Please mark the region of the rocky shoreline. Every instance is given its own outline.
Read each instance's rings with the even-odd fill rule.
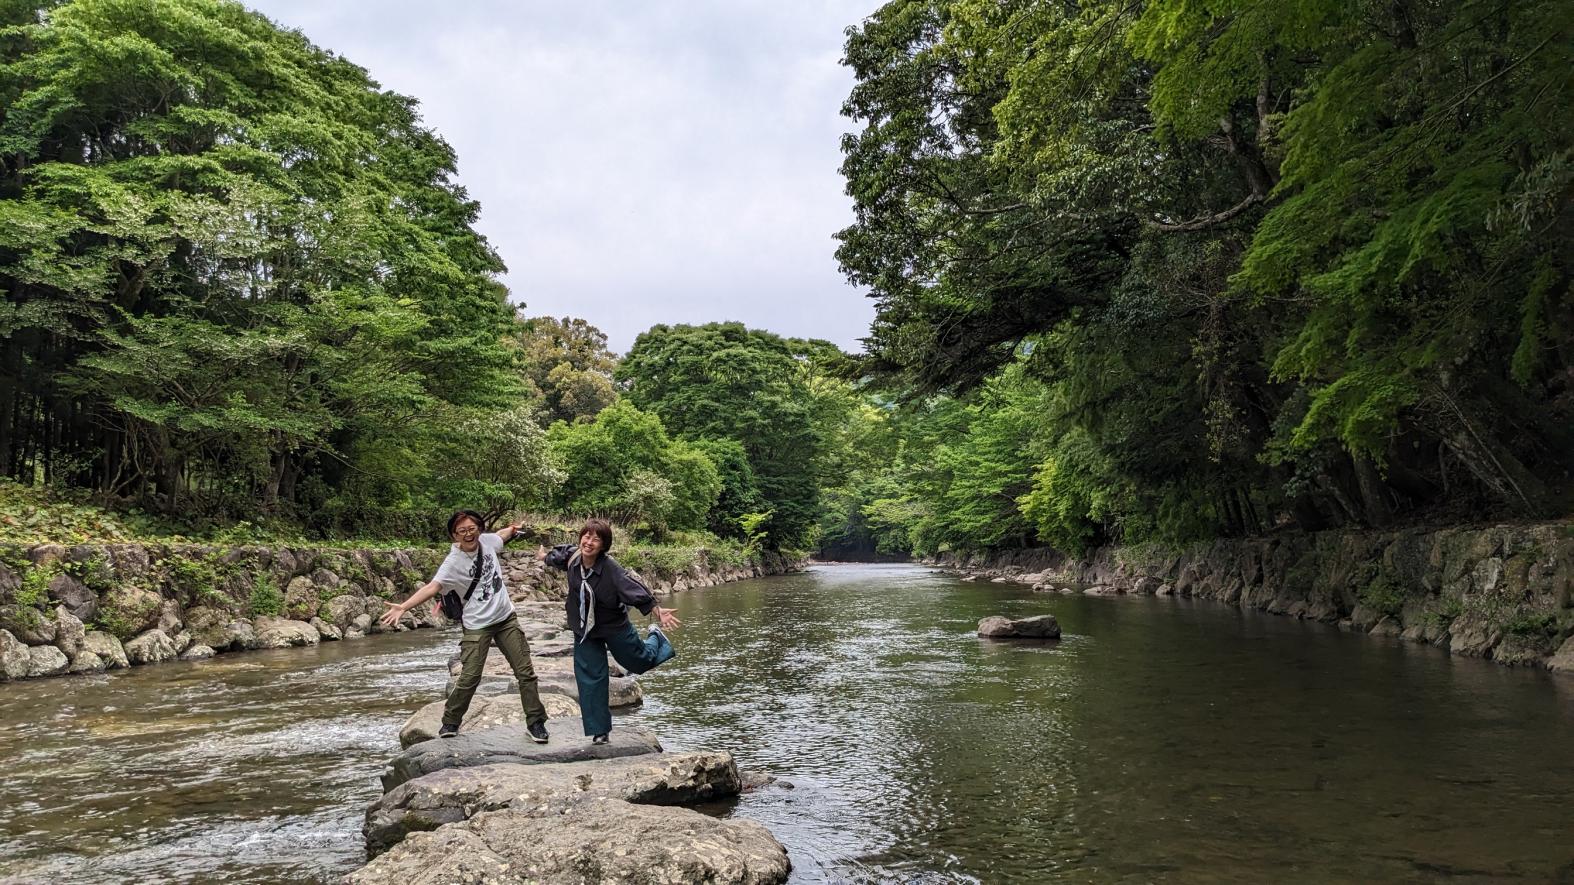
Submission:
[[[549,714],[549,744],[534,744],[525,734],[519,700],[497,653],[488,657],[488,678],[497,694],[477,697],[456,738],[433,738],[441,701],[413,713],[399,733],[402,750],[382,771],[383,795],[367,808],[363,833],[369,863],[341,880],[348,885],[394,882],[577,883],[725,883],[771,885],[785,881],[791,868],[785,848],[758,822],[715,818],[684,807],[738,796],[751,782],[727,751],[667,754],[651,729],[619,724],[606,745],[594,745],[582,734],[577,705],[556,676],[572,669],[571,658],[550,653],[562,626],[543,605],[518,604]],[[624,696],[624,706],[639,702],[637,679],[625,677],[635,690]]]
[[[1330,532],[1218,541],[1173,550],[1155,546],[1099,548],[1085,558],[1073,558],[1048,548],[940,556],[926,562],[969,578],[1028,584],[1037,592],[1168,595],[1210,599],[1250,609],[1337,624],[1342,628],[1439,646],[1460,655],[1486,658],[1502,664],[1574,672],[1574,522],[1434,530],[1412,529],[1378,532]]]
[[[447,550],[440,547],[389,550],[139,543],[93,545],[0,545],[0,681],[90,673],[179,659],[192,660],[238,651],[306,646],[385,632],[376,619],[386,610],[383,602],[402,600],[429,579]],[[655,593],[664,594],[799,569],[801,562],[769,551],[744,564],[723,563],[702,549],[693,551],[684,567],[667,571],[649,563],[645,576]],[[564,591],[560,574],[549,574],[527,549],[514,549],[501,556],[515,601],[559,601]],[[405,615],[395,631],[446,626],[447,620],[425,609]]]

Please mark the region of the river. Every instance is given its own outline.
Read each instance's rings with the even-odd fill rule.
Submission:
[[[1042,596],[1013,585],[966,583],[915,565],[835,566],[677,595],[679,658],[644,678],[647,704],[626,720],[655,727],[668,749],[731,748],[741,765],[785,778],[718,811],[763,821],[791,849],[795,882],[950,882],[1574,881],[1574,679],[1449,656],[1441,651],[1205,602],[1144,597]],[[268,882],[329,880],[361,863],[360,820],[405,715],[439,696],[455,634],[421,631],[354,642],[0,686],[0,880],[23,882]],[[993,643],[972,635],[981,616],[1055,613],[1067,633],[1060,643]]]

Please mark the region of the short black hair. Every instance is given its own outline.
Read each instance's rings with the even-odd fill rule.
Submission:
[[[453,513],[448,520],[447,531],[450,538],[454,535],[456,526],[463,518],[471,518],[482,532],[486,530],[486,522],[483,516],[474,510],[462,509]]]
[[[598,518],[588,519],[576,537],[581,538],[588,533],[595,533],[603,543],[601,554],[610,553],[613,545],[613,538],[611,525],[607,520]]]

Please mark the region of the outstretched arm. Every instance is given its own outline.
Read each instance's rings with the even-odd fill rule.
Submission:
[[[574,545],[557,545],[549,549],[543,546],[538,546],[536,558],[548,566],[565,571],[575,549]]]
[[[384,601],[384,605],[388,607],[379,620],[386,627],[394,627],[405,613],[416,608],[423,603],[432,598],[438,593],[440,586],[437,581],[432,581],[418,589],[402,602],[398,603]]]
[[[656,603],[654,596],[644,584],[619,566],[618,571],[618,593],[625,604],[636,608],[644,615],[655,618],[664,630],[681,625],[681,621],[675,615],[673,609],[663,608]]]

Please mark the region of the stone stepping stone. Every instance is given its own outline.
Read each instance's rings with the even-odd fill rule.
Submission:
[[[531,765],[497,764],[440,770],[399,785],[369,807],[363,831],[369,857],[375,857],[400,842],[410,833],[433,830],[442,825],[465,820],[478,813],[509,807],[544,807],[567,798],[608,797],[641,804],[686,805],[737,795],[743,784],[730,752],[700,752],[678,754],[655,754],[596,761]]]
[[[520,697],[515,693],[474,697],[461,722],[461,730],[478,731],[483,729],[523,723],[525,718]],[[399,736],[401,747],[407,748],[417,743],[437,738],[445,705],[441,700],[423,707],[410,717],[401,728]],[[573,699],[561,694],[542,694],[542,701],[547,710],[549,718],[578,718],[581,710]]]
[[[382,885],[393,882],[422,885],[463,882],[521,885],[528,883],[578,883],[597,882],[656,883],[706,882],[715,885],[776,885],[787,880],[791,867],[786,851],[764,826],[750,820],[713,818],[688,809],[634,804],[613,798],[582,798],[555,805],[551,809],[513,807],[484,813],[430,832],[415,833],[342,880],[347,885]]]
[[[547,724],[551,738],[548,744],[535,744],[527,735],[524,725],[508,725],[466,733],[463,729],[455,738],[429,740],[408,747],[385,767],[381,780],[385,792],[409,780],[440,770],[502,763],[539,764],[616,758],[660,752],[662,748],[653,731],[642,727],[613,727],[608,744],[596,745],[583,733],[581,721],[577,718],[550,719]]]

